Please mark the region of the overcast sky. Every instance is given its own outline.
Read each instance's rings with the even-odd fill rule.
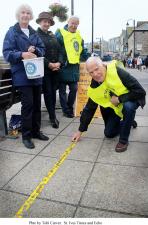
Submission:
[[[128,19],[134,19],[138,21],[148,20],[148,0],[141,0],[137,2],[136,0],[121,0],[123,1],[117,0],[94,0],[94,39],[102,37],[106,40],[113,37],[119,36],[121,32],[126,26],[127,20],[129,20],[129,24],[132,25],[133,21]],[[41,11],[47,11],[50,4],[54,2],[60,1],[64,5],[66,5],[69,9],[69,16],[71,12],[71,0],[12,0],[2,0],[0,11],[0,56],[1,54],[2,45],[4,36],[9,27],[16,23],[15,16],[15,12],[17,7],[21,4],[25,3],[29,4],[32,8],[34,13],[34,20],[30,22],[31,27],[32,25],[36,30],[37,26],[35,20]],[[74,0],[74,14],[80,17],[80,24],[79,28],[82,36],[85,42],[91,42],[91,36],[92,27],[91,29],[92,19],[92,14],[91,16],[92,8],[92,0]],[[59,23],[58,20],[55,20],[56,24],[50,29],[54,32],[58,27],[62,27],[65,23]]]

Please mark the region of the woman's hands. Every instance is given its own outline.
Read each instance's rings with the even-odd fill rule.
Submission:
[[[23,52],[22,55],[23,60],[24,59],[28,59],[37,58],[37,57],[34,53],[28,52]]]
[[[35,46],[29,46],[28,51],[29,52],[34,53],[35,51]]]
[[[29,59],[36,58],[37,57],[35,53],[34,55],[35,50],[35,46],[29,46],[28,51],[26,52],[22,52],[22,58],[25,59]]]
[[[58,71],[60,69],[61,63],[59,62],[55,63],[49,63],[48,66],[52,71]]]

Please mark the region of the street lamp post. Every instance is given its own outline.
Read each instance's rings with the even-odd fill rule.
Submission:
[[[92,54],[94,50],[93,43],[94,45],[94,0],[92,0]]]
[[[127,22],[126,26],[129,26],[129,23],[127,23],[131,20],[133,21],[133,40],[134,38],[133,43],[133,57],[135,57],[135,20],[132,19],[129,19]]]
[[[134,30],[134,50],[133,55],[135,58],[135,20],[133,20]]]
[[[102,57],[102,45],[101,36],[100,38],[96,38],[96,40],[98,40],[100,52],[100,57]]]
[[[71,0],[71,15],[74,15],[74,0]]]

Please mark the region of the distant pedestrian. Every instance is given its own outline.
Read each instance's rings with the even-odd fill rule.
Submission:
[[[130,69],[132,66],[132,58],[131,57],[127,59],[127,64]]]
[[[133,58],[132,61],[132,68],[135,68],[135,58]]]
[[[142,62],[142,58],[139,56],[138,55],[137,62],[137,69],[141,71]]]
[[[125,68],[126,66],[126,59],[124,57],[123,64]]]
[[[148,54],[147,57],[145,59],[145,64],[147,70],[148,67]]]

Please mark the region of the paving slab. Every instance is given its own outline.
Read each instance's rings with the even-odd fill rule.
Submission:
[[[132,130],[129,137],[129,141],[142,142],[148,142],[148,127],[139,127],[136,129],[132,129]]]
[[[108,139],[109,140],[104,140],[101,150],[101,151],[97,160],[97,161],[101,163],[112,164],[128,165],[135,166],[148,167],[148,143],[142,143],[142,144],[138,142],[130,142],[128,148],[126,152],[120,153],[115,152],[115,147],[117,143],[117,141],[110,140]]]
[[[56,175],[51,181],[51,182],[47,184],[47,190],[43,190],[41,197],[46,198],[57,201],[73,204],[78,204],[79,201],[83,190],[86,184],[88,178],[91,172],[93,164],[88,162],[72,161],[66,160]]]
[[[137,130],[139,126],[146,127],[148,127],[148,115],[146,116],[138,116],[138,114],[135,118],[136,122],[137,120],[138,125]]]
[[[44,157],[35,157],[33,161],[26,166],[18,175],[5,186],[5,190],[10,190],[18,192],[18,193],[31,194],[32,192],[36,187],[42,180],[44,176],[46,176],[49,171],[56,162],[57,160],[52,158]]]
[[[148,116],[147,111],[148,113],[148,104],[147,104],[144,106],[143,110],[140,106],[137,110],[136,113],[136,115],[147,116]],[[146,92],[148,92],[148,85],[143,85],[144,89],[145,87]],[[146,103],[148,102],[148,97],[146,94]]]
[[[0,169],[1,173],[0,182],[0,186],[1,188],[14,176],[18,173],[18,171],[22,169],[33,157],[34,156],[23,154],[10,152],[4,151],[0,151]]]
[[[29,212],[25,213],[23,217],[35,218],[69,218],[73,217],[74,212],[76,208],[76,207],[71,205],[62,203],[58,203],[50,201],[37,199],[35,202],[28,211]]]
[[[71,152],[69,156],[68,155],[68,159],[72,159],[85,161],[89,161],[93,162],[95,161],[97,156],[100,149],[101,143],[102,145],[102,140],[100,139],[94,139],[94,140],[87,138],[88,139],[83,139],[83,141],[79,141]],[[71,143],[71,138],[69,137],[63,136],[59,136],[48,146],[39,154],[42,155],[54,157],[58,157],[59,158],[60,156]]]
[[[20,135],[19,138],[15,139],[11,139],[7,138],[5,140],[1,141],[0,149],[4,150],[17,152],[29,154],[35,154],[35,155],[39,153],[43,148],[44,150],[44,147],[48,145],[55,137],[54,135],[46,135],[50,138],[49,139],[48,141],[41,141],[36,139],[32,139],[35,145],[35,148],[33,149],[27,149],[22,142],[22,139]]]
[[[42,132],[47,134],[50,135],[57,135],[63,131],[69,124],[67,121],[67,123],[63,122],[62,124],[61,121],[58,129],[52,128],[49,122],[44,120],[43,119],[41,126],[41,130],[44,131]]]
[[[23,218],[27,217],[28,218],[63,218],[72,217],[74,213],[75,209],[75,207],[73,206],[61,203],[58,203],[45,200],[37,199],[35,202],[28,211],[23,214]],[[24,203],[28,197],[23,195],[11,192],[0,190],[0,203],[1,201],[0,208],[0,218],[13,218],[19,209]]]
[[[141,217],[141,216],[125,214],[116,212],[111,212],[104,210],[98,210],[89,208],[79,207],[77,210],[75,217],[78,218],[134,218]]]
[[[19,194],[14,193],[1,190],[0,191],[0,218],[13,218],[20,207],[25,201],[26,198],[27,197]]]
[[[122,212],[134,214],[144,215],[148,215],[148,168],[133,167],[125,166],[114,165],[96,164],[90,180],[83,197],[81,202],[81,206],[87,206],[101,209],[108,210],[116,211],[122,213]]]
[[[148,114],[147,115],[148,110],[148,106],[147,103],[144,107],[144,109],[140,109],[142,108],[140,106],[136,111],[136,115],[141,116],[147,116]]]
[[[43,150],[39,155],[46,156],[54,157],[58,158],[63,154],[65,150],[71,143],[71,138],[69,137],[61,136],[57,136],[52,142],[52,143]]]
[[[52,178],[48,184],[44,188],[40,196],[50,200],[54,200],[66,203],[77,204],[79,200],[84,187],[91,171],[93,164],[88,162],[82,162],[78,161],[66,160],[60,167],[58,171]],[[38,156],[27,166],[10,182],[8,184],[5,188],[7,190],[12,190],[20,193],[31,194],[35,188],[47,174],[57,160],[51,158]]]
[[[60,123],[68,123],[72,122],[75,118],[68,118],[63,116],[63,113],[56,110],[56,116]],[[42,111],[42,121],[45,120],[49,122],[49,116],[47,111]]]
[[[83,137],[88,138],[104,138],[104,125],[94,124],[90,124],[89,129],[88,127],[87,133],[86,131]],[[65,129],[65,130],[60,133],[60,135],[64,135],[72,137],[74,133],[78,130],[79,126],[79,124],[77,123],[72,123],[66,128]]]

